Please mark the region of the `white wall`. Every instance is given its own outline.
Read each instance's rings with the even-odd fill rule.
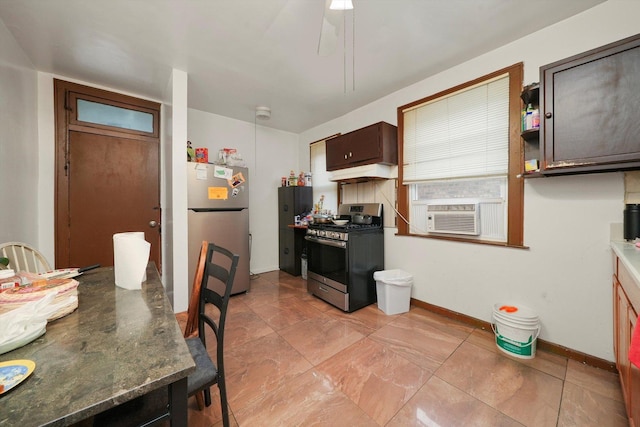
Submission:
[[[188,122],[188,75],[184,71],[173,69],[171,78],[165,94],[164,116],[162,144],[163,162],[163,182],[161,194],[165,193],[162,233],[163,239],[163,259],[167,269],[163,271],[163,282],[173,303],[174,312],[187,311],[189,301],[188,254],[187,229],[187,201],[186,186],[187,178],[185,156]]]
[[[490,322],[493,303],[509,301],[529,306],[540,315],[542,328],[541,338],[613,362],[612,331],[611,255],[609,247],[610,223],[622,223],[624,188],[621,172],[529,180],[525,181],[525,243],[530,249],[504,248],[403,236],[397,236],[395,228],[385,228],[385,269],[400,268],[415,276],[412,297]],[[525,67],[524,84],[539,81],[539,66],[636,34],[639,30],[640,2],[633,0],[610,0],[603,4],[548,28],[389,95],[345,116],[302,133],[300,137],[301,146],[337,132],[346,132],[382,120],[395,124],[397,107],[523,60]]]
[[[38,161],[37,84],[37,74],[11,34],[0,20],[0,206],[2,206],[0,217],[0,243],[18,240],[34,245],[38,245],[38,199],[39,195],[38,178]]]
[[[265,127],[257,121],[257,126],[253,123],[240,121],[197,110],[189,109],[188,126],[188,138],[195,147],[208,147],[210,162],[216,159],[218,150],[224,148],[236,148],[249,169],[250,215],[250,231],[252,238],[250,270],[255,274],[278,269],[278,224],[277,189],[280,185],[281,177],[289,174],[292,169],[298,172],[309,168],[309,156],[306,157],[306,163],[299,161],[299,152],[298,135]]]

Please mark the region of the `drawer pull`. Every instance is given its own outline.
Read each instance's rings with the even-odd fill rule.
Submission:
[[[318,286],[318,289],[324,292],[328,292],[327,293],[330,291],[322,286]]]

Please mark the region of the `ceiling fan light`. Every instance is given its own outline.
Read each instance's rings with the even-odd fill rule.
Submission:
[[[352,0],[332,0],[330,5],[330,9],[333,10],[351,10],[354,8],[353,5]]]

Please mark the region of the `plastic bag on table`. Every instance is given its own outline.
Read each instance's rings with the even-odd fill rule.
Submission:
[[[25,345],[39,337],[46,332],[46,328],[47,320],[51,315],[70,303],[69,299],[77,298],[77,296],[70,296],[54,304],[52,302],[57,295],[56,291],[46,293],[44,297],[36,301],[28,302],[17,308],[0,315],[0,355]]]

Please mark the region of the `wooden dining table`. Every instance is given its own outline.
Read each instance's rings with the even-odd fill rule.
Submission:
[[[154,263],[149,263],[141,290],[128,290],[115,286],[113,267],[105,267],[86,272],[74,279],[78,281],[78,307],[74,312],[47,324],[45,334],[28,344],[0,356],[0,363],[18,359],[32,360],[36,364],[33,373],[19,385],[0,396],[0,426],[67,426],[119,408],[150,395],[164,396],[160,416],[170,421],[171,426],[187,426],[187,376],[196,369]]]

